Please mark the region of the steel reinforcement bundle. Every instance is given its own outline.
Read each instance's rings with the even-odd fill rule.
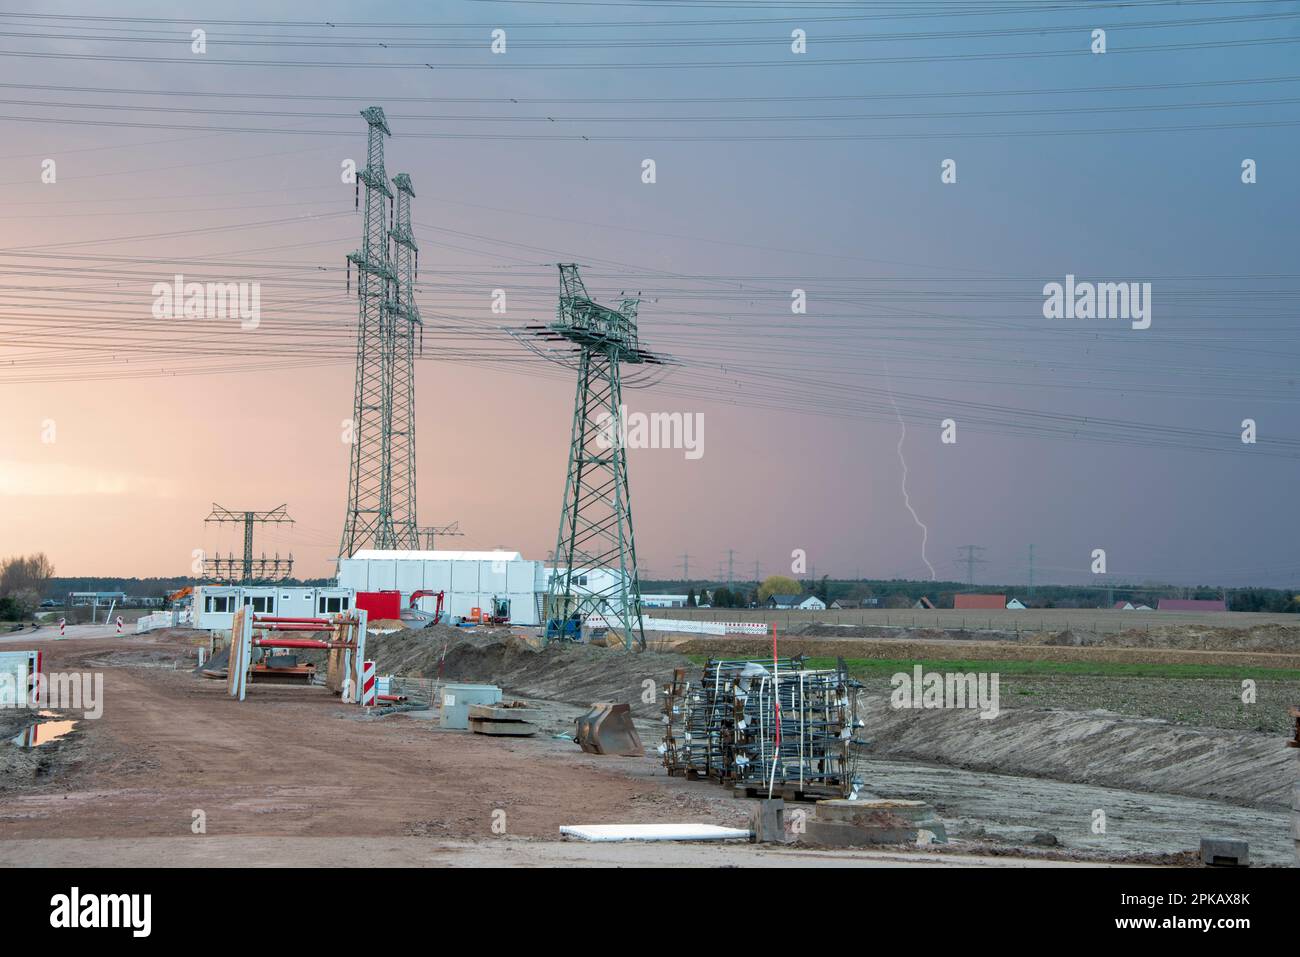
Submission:
[[[754,794],[796,798],[847,797],[855,787],[850,742],[858,723],[855,691],[862,686],[849,676],[842,658],[834,669],[806,669],[805,659],[798,657],[776,660],[708,660],[697,680],[689,680],[685,668],[677,669],[664,701],[664,739],[659,749],[670,774],[707,779]]]

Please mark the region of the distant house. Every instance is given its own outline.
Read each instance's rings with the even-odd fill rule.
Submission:
[[[920,609],[933,610],[935,607],[929,598],[923,595],[918,601],[913,604],[913,609]]]
[[[1227,612],[1226,601],[1220,599],[1212,600],[1190,599],[1167,599],[1163,598],[1158,601],[1157,611]]]
[[[1008,601],[1005,607],[1011,610],[1024,610],[1028,607],[1017,598],[1013,598],[1009,601]]]
[[[843,598],[839,598],[832,600],[829,606],[832,609],[851,609],[860,607],[859,601],[855,599]]]
[[[1114,609],[1119,610],[1135,610],[1135,606],[1131,602],[1119,601],[1114,604]]]
[[[807,596],[783,594],[772,594],[767,601],[767,607],[777,609],[824,610],[828,606],[815,596]]]
[[[960,593],[954,596],[954,609],[965,610],[1002,610],[1006,608],[1006,596],[1002,594],[964,594]]]

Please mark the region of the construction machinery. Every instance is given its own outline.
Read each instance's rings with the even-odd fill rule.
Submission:
[[[492,606],[490,612],[482,617],[482,624],[505,626],[510,624],[510,601],[494,595],[492,599]]]
[[[577,642],[581,641],[582,627],[582,619],[580,613],[575,612],[565,619],[555,618],[548,618],[545,623],[544,638],[546,642],[557,640],[569,640]]]
[[[607,755],[644,756],[644,750],[641,740],[632,722],[629,704],[595,703],[588,712],[576,719],[577,729],[574,740],[584,752]]]
[[[423,622],[423,626],[439,624],[444,608],[445,592],[423,589],[412,592],[408,604],[408,608],[401,613],[402,620],[408,622]],[[426,597],[434,597],[436,601],[436,607],[432,616],[418,608],[419,600]]]

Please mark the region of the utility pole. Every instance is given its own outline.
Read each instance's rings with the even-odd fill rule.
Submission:
[[[734,550],[728,548],[728,566],[727,579],[729,591],[733,588],[734,578]]]
[[[205,524],[242,524],[244,528],[243,557],[237,566],[234,556],[209,558],[204,558],[204,576],[209,579],[243,585],[284,580],[292,573],[293,558],[291,553],[287,561],[282,561],[277,553],[274,559],[267,559],[264,553],[260,559],[253,559],[253,532],[255,524],[293,524],[294,520],[287,515],[285,504],[266,511],[245,510],[230,510],[213,502],[211,514],[205,519]]]
[[[1028,597],[1032,599],[1034,595],[1034,555],[1035,545],[1031,543],[1028,547]]]
[[[754,561],[754,576],[756,587],[761,584],[760,571],[761,566],[759,561]]]
[[[588,294],[576,264],[560,264],[559,308],[556,322],[535,330],[541,338],[570,343],[576,363],[577,383],[561,518],[556,543],[556,571],[550,582],[545,608],[544,641],[554,634],[564,635],[568,620],[597,614],[622,635],[627,649],[646,647],[629,490],[626,450],[622,441],[622,365],[627,364],[662,364],[664,360],[640,346],[637,328],[638,298],[623,298],[617,310],[597,304]],[[602,568],[617,572],[613,584],[602,589],[573,593],[574,570]],[[616,442],[607,441],[611,421],[616,424]]]
[[[423,538],[425,550],[436,550],[436,537],[440,535],[445,536],[461,536],[465,534],[459,530],[459,523],[457,521],[444,526],[431,526],[418,528],[418,532]]]
[[[689,581],[689,561],[690,557],[688,553],[683,553],[682,556],[683,581]]]
[[[964,560],[967,567],[967,581],[972,587],[974,584],[974,566],[978,564],[985,564],[987,561],[977,557],[977,553],[981,553],[986,550],[984,547],[975,545],[958,546],[958,550],[967,552]]]

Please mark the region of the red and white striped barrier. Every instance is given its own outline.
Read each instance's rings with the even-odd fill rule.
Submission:
[[[376,704],[377,695],[376,664],[373,660],[363,661],[361,705],[369,707]]]
[[[59,638],[65,637],[66,619],[60,617],[59,622]]]
[[[116,634],[120,636],[123,632],[123,618],[119,615],[116,619]]]

